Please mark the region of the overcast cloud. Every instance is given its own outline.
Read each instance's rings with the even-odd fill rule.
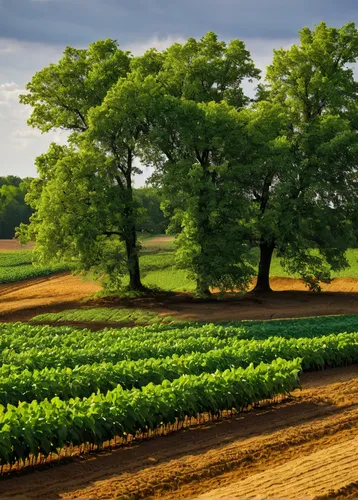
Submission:
[[[273,48],[287,47],[297,40],[297,30],[307,25],[311,27],[323,20],[336,27],[350,21],[358,22],[358,0],[133,0],[0,0],[0,175],[12,174],[22,176],[35,175],[34,158],[46,149],[51,141],[63,142],[67,138],[63,132],[57,132],[43,135],[25,124],[30,111],[18,103],[18,97],[33,74],[49,63],[57,61],[66,45],[84,47],[96,40],[103,38],[117,39],[122,47],[138,55],[154,45],[160,50],[176,41],[184,41],[188,36],[200,37],[210,30],[215,32],[223,39],[228,41],[233,38],[240,38],[244,40],[257,65],[262,69],[270,62]],[[144,177],[136,183],[142,184]]]

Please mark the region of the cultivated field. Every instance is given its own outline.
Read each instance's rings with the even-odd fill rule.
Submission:
[[[19,278],[0,285],[0,428],[0,498],[149,498],[153,499],[256,498],[356,498],[358,494],[358,280],[353,276],[338,277],[319,294],[308,293],[298,279],[278,275],[272,279],[273,294],[206,301],[194,300],[189,291],[163,292],[143,298],[104,297],[98,284],[54,269],[29,279],[25,276],[33,271],[30,251],[3,253],[7,260],[0,278],[15,269]],[[170,274],[180,281],[180,272],[174,267],[170,240],[146,241],[141,263],[151,281],[163,282]],[[285,318],[280,321],[256,321]]]
[[[339,498],[357,494],[358,365],[328,368],[356,363],[358,357],[358,316],[240,324],[224,328],[213,326],[189,327],[161,326],[100,332],[76,331],[72,328],[33,327],[9,324],[2,326],[1,404],[15,404],[1,412],[2,436],[0,452],[3,474],[9,478],[0,482],[0,498],[247,498],[255,494],[259,498]],[[302,390],[295,390],[300,364]],[[16,407],[17,398],[27,402]],[[9,471],[8,462],[13,462],[13,471]],[[287,361],[275,360],[277,356],[285,357]],[[60,459],[62,466],[52,467]]]

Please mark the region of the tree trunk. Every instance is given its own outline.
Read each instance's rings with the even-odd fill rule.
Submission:
[[[260,258],[258,272],[257,282],[253,292],[260,292],[258,293],[267,292],[271,292],[270,281],[270,268],[273,252],[276,245],[272,242],[267,242],[261,239],[260,248]]]
[[[135,226],[133,225],[130,231],[126,240],[127,266],[129,274],[130,280],[129,286],[129,290],[134,291],[141,291],[145,289],[141,282],[140,273],[139,260],[138,249],[136,243],[136,235]]]
[[[199,279],[197,279],[196,282],[196,290],[195,295],[199,298],[209,298],[211,295],[210,288]]]
[[[142,291],[146,288],[142,285],[140,275],[139,256],[137,244],[136,225],[136,218],[134,210],[134,205],[132,183],[132,162],[133,158],[132,151],[128,149],[126,180],[126,205],[124,210],[126,222],[125,240],[127,259],[127,268],[129,273],[130,281],[128,289],[132,291]]]

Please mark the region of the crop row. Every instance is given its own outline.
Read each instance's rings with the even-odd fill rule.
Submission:
[[[9,349],[14,352],[21,352],[27,349],[35,349],[42,350],[46,348],[69,347],[80,349],[96,342],[99,348],[111,345],[125,339],[131,342],[150,340],[153,345],[165,340],[170,342],[193,337],[219,338],[223,339],[234,337],[238,339],[264,339],[274,336],[289,338],[310,338],[334,333],[353,332],[358,331],[358,315],[352,316],[315,318],[295,320],[266,321],[256,322],[249,321],[223,326],[213,324],[197,325],[154,325],[147,327],[112,329],[106,329],[100,332],[57,326],[17,324],[0,324],[0,352]],[[0,359],[0,363],[6,363],[6,357]]]
[[[153,341],[152,339],[141,340],[132,340],[128,338],[113,339],[106,341],[94,339],[88,341],[84,347],[76,345],[64,346],[41,349],[33,348],[20,352],[5,349],[0,355],[0,360],[2,364],[0,368],[0,376],[5,377],[11,373],[17,373],[27,369],[31,371],[36,370],[42,370],[47,367],[58,368],[73,368],[77,366],[103,362],[117,363],[124,360],[133,361],[149,358],[164,358],[175,354],[180,355],[195,353],[205,353],[214,349],[222,349],[230,346],[233,350],[244,349],[249,350],[251,346],[264,341],[242,340],[232,337],[227,338],[191,336],[191,337],[176,340],[170,339]],[[339,334],[333,337],[345,338],[348,343],[352,346],[358,342],[358,332],[349,334]],[[286,340],[281,337],[273,337],[265,342],[269,345],[276,339]],[[300,340],[305,339],[291,339],[291,341]]]
[[[32,252],[29,250],[21,250],[13,252],[1,252],[0,271],[0,283],[8,283],[31,278],[35,278],[52,274],[56,272],[67,270],[68,267],[61,264],[50,266],[36,266],[32,264]]]
[[[31,325],[22,323],[0,323],[0,348],[12,347],[20,343],[17,339],[21,337],[21,342],[27,340],[32,342],[28,347],[34,346],[36,342],[46,339],[72,337],[80,340],[85,337],[108,335],[135,338],[155,338],[159,333],[176,338],[181,338],[193,334],[204,333],[211,336],[219,336],[223,337],[233,335],[248,338],[264,339],[274,336],[281,336],[287,338],[313,337],[335,333],[351,332],[358,331],[358,314],[356,315],[334,316],[288,320],[258,321],[242,321],[224,325],[212,324],[159,324],[143,327],[112,329],[107,329],[95,333],[85,329],[78,329],[68,326]]]
[[[0,459],[2,464],[12,464],[20,460],[27,460],[30,456],[49,455],[52,451],[57,453],[65,446],[87,443],[99,444],[116,436],[132,435],[172,424],[179,420],[206,412],[217,414],[222,411],[233,409],[242,410],[250,405],[291,391],[299,385],[298,374],[301,369],[300,359],[292,361],[278,360],[269,365],[262,364],[255,368],[251,366],[246,369],[240,368],[196,376],[185,375],[171,382],[165,381],[160,385],[149,384],[141,389],[124,390],[119,386],[105,395],[98,394],[82,399],[77,398],[66,401],[56,398],[40,402],[22,403],[17,407],[9,405],[0,416]]]
[[[153,345],[166,341],[172,342],[176,340],[200,336],[208,338],[220,338],[224,339],[233,337],[246,339],[244,328],[235,328],[213,327],[213,325],[209,325],[205,327],[192,327],[183,329],[163,330],[151,327],[151,328],[141,327],[129,329],[113,329],[96,332],[88,330],[75,330],[69,327],[52,327],[48,326],[32,327],[26,328],[27,324],[19,328],[16,336],[6,327],[0,330],[1,335],[0,340],[0,361],[2,361],[1,352],[10,350],[13,352],[22,352],[26,349],[36,349],[41,350],[46,348],[71,347],[79,349],[94,343],[100,348],[103,346],[110,346],[118,341],[135,342],[139,342],[150,341]]]
[[[143,341],[126,339],[122,339],[108,343],[88,342],[85,347],[79,348],[75,345],[41,349],[32,348],[21,352],[17,352],[10,350],[4,350],[0,355],[0,361],[2,365],[0,369],[0,377],[8,373],[17,372],[27,369],[32,370],[41,370],[47,367],[67,367],[74,368],[79,365],[90,364],[107,361],[116,363],[122,360],[135,360],[153,357],[160,358],[175,354],[179,355],[194,352],[205,352],[215,349],[219,349],[229,345],[233,347],[250,342],[234,339],[220,339],[213,337],[190,337],[176,341],[170,340],[154,343],[150,340]]]
[[[73,397],[85,397],[94,392],[111,390],[119,384],[125,389],[144,386],[150,383],[159,384],[164,380],[173,380],[185,374],[198,375],[204,372],[211,373],[231,368],[246,367],[252,363],[257,366],[260,362],[270,363],[277,358],[291,360],[298,357],[302,358],[302,369],[313,370],[352,364],[358,362],[358,333],[355,334],[341,334],[311,339],[295,339],[273,338],[263,341],[253,341],[242,343],[238,343],[234,346],[211,350],[205,353],[197,352],[179,356],[175,354],[171,357],[133,360],[126,360],[116,363],[106,362],[82,365],[74,368],[47,368],[40,370],[14,372],[0,378],[0,403],[4,405],[9,404],[16,404],[21,401],[41,400],[57,396],[64,400]]]

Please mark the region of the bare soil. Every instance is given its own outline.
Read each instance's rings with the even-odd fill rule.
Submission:
[[[13,283],[0,285],[0,320],[20,321],[29,319],[35,315],[50,311],[62,311],[69,308],[84,306],[81,300],[101,289],[100,285],[91,281],[83,281],[80,277],[76,277],[66,273],[59,273],[54,275],[26,280]]]
[[[103,498],[135,499],[146,498],[156,500],[210,498],[358,498],[358,366],[303,375],[302,380],[303,390],[296,390],[289,401],[273,406],[249,411],[232,419],[213,422],[163,436],[87,457],[78,457],[67,463],[3,479],[0,483],[0,498],[70,498],[92,499]]]
[[[60,273],[51,276],[26,280],[10,284],[0,285],[0,321],[26,321],[39,314],[62,311],[67,309],[104,306],[109,307],[129,307],[149,309],[163,316],[170,316],[176,319],[186,321],[205,321],[209,322],[232,321],[246,319],[271,319],[327,315],[352,314],[358,313],[358,279],[338,278],[324,288],[324,292],[317,294],[305,291],[301,281],[288,278],[272,278],[272,287],[276,292],[262,295],[248,294],[244,297],[233,297],[222,300],[196,300],[189,294],[182,293],[157,295],[149,298],[127,299],[114,298],[104,299],[97,299],[84,303],[83,300],[101,289],[100,284],[90,281],[84,281],[67,273]]]
[[[14,239],[10,240],[2,239],[0,239],[0,252],[6,252],[22,250],[29,250],[33,248],[35,244],[31,242],[27,244],[23,245],[21,245],[19,241]]]

